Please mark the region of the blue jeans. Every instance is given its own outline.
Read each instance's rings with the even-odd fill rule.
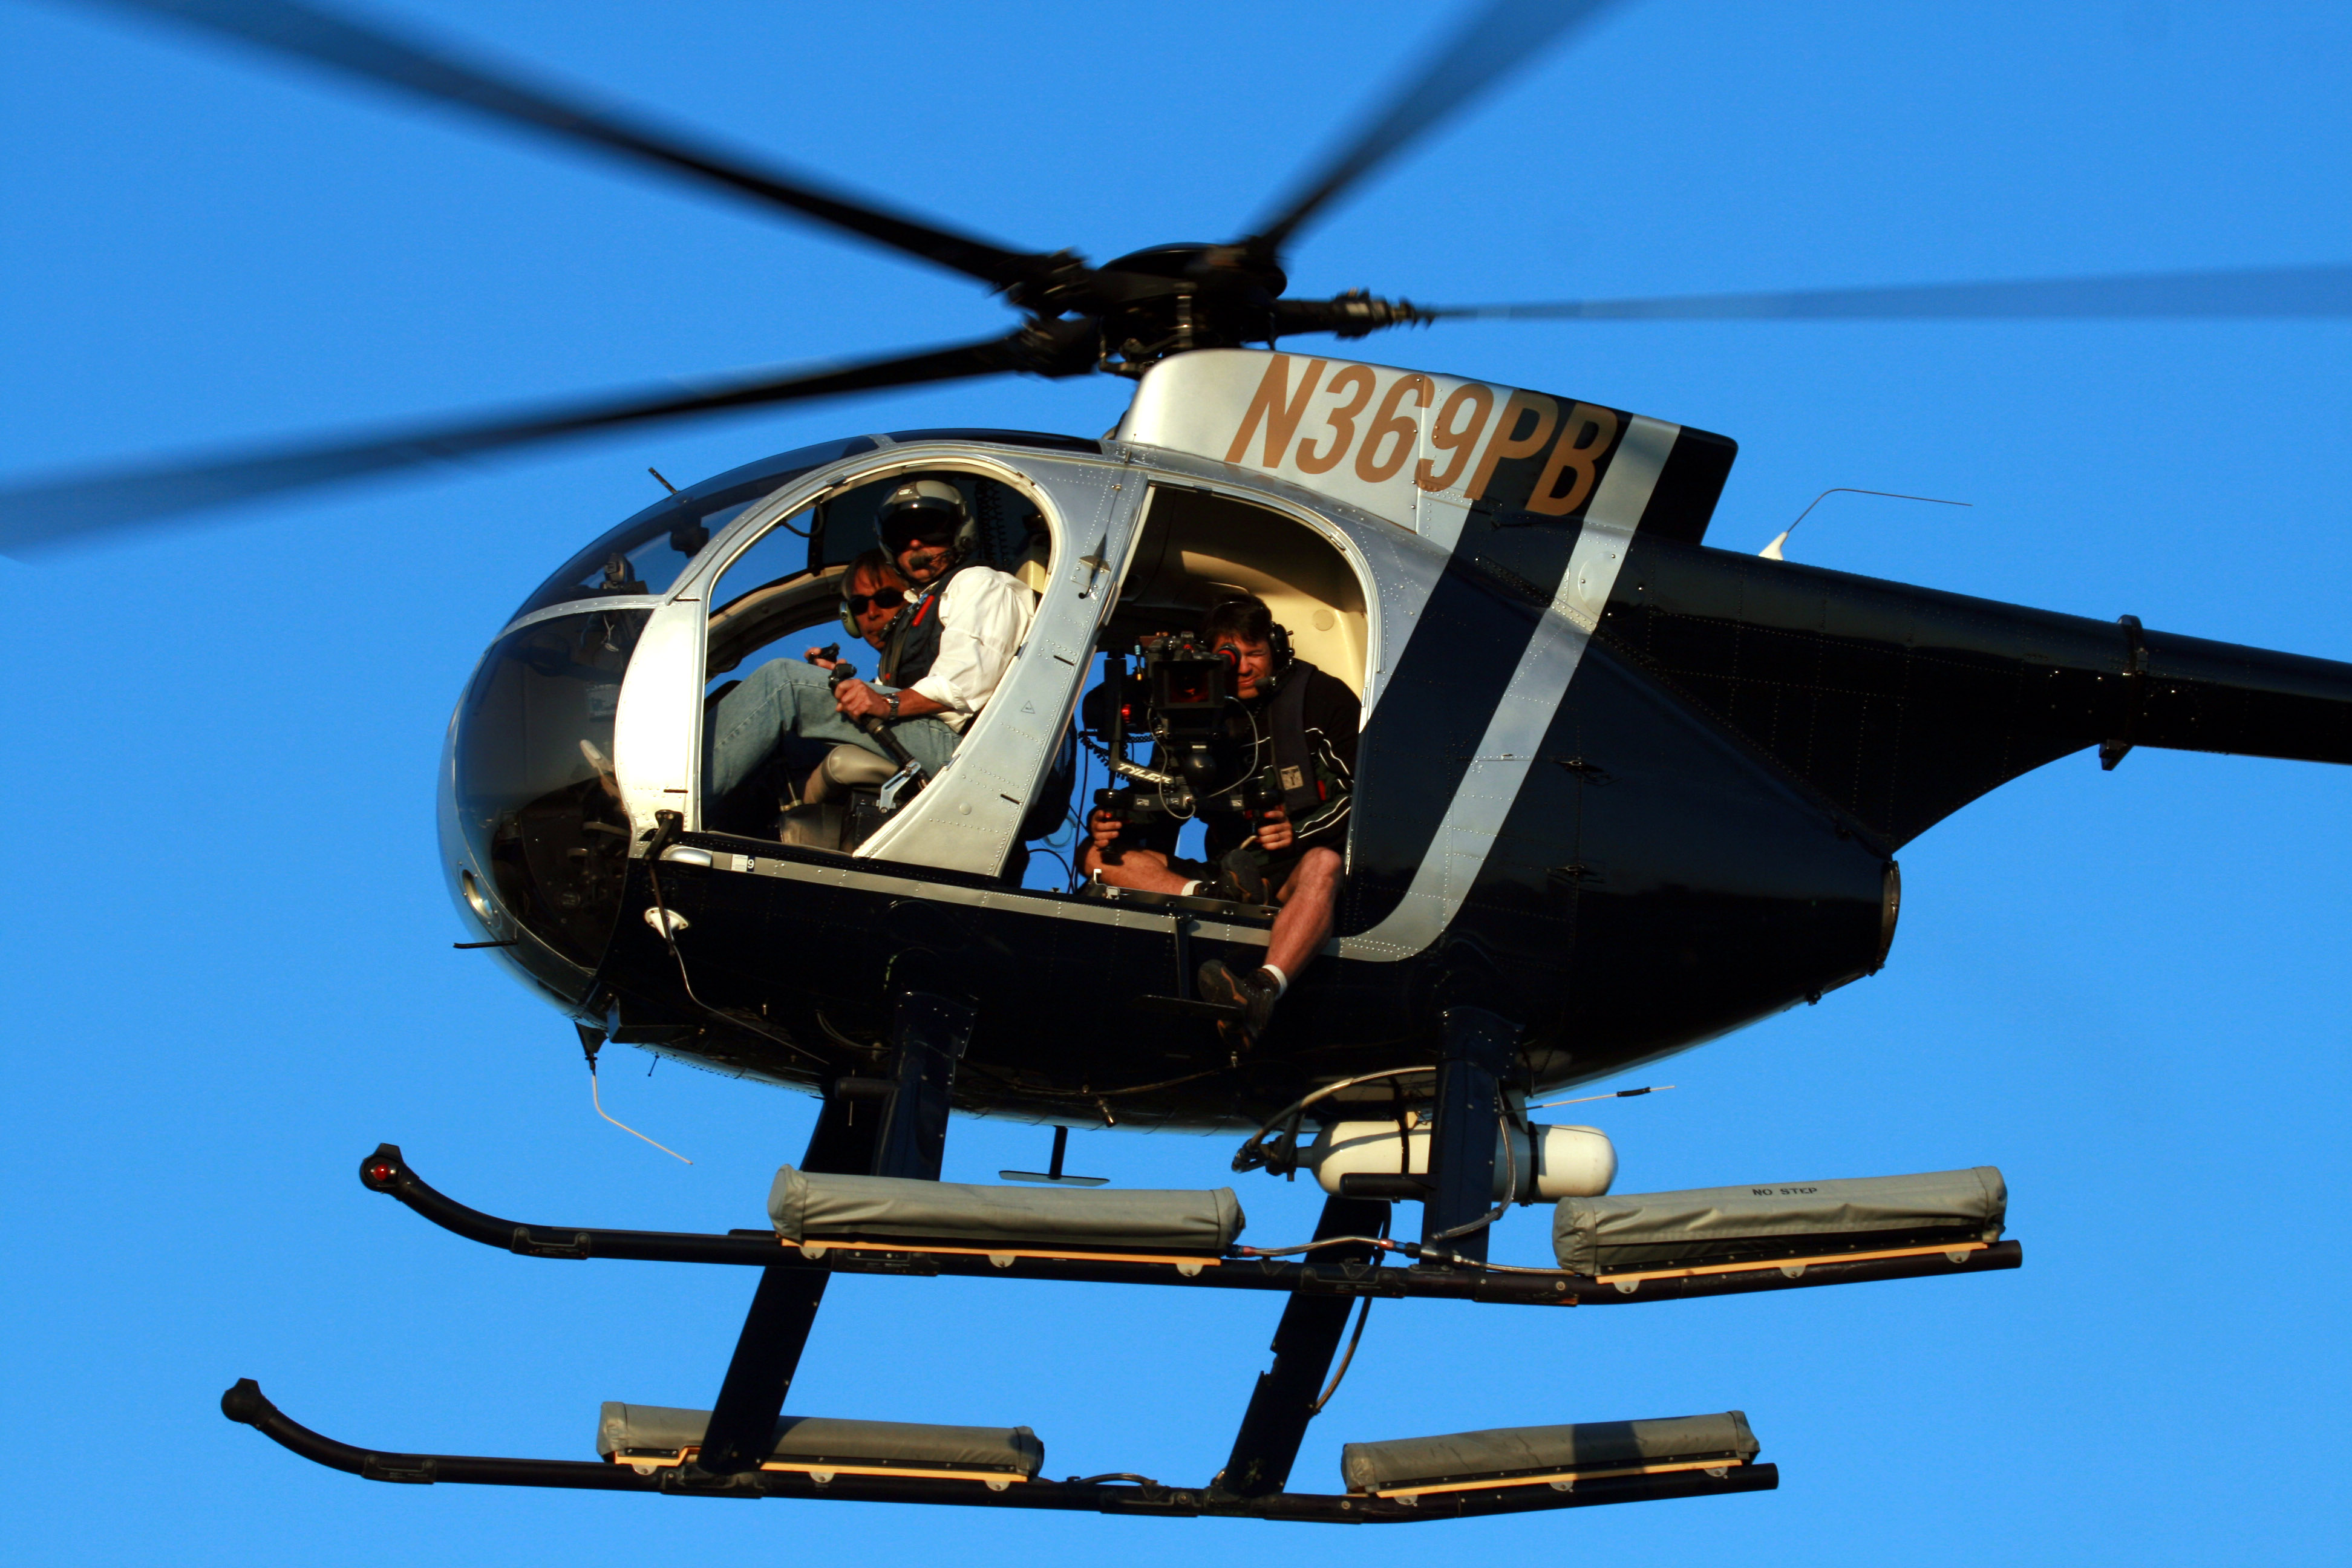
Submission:
[[[719,700],[706,724],[703,780],[705,799],[716,799],[744,781],[772,753],[782,734],[790,733],[813,741],[854,744],[891,761],[886,749],[836,708],[827,672],[798,659],[775,659],[759,667]],[[892,734],[929,773],[936,773],[952,754],[961,735],[940,720],[929,716],[898,721],[889,726]]]

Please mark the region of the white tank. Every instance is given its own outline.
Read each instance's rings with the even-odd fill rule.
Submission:
[[[1507,1163],[1502,1132],[1498,1128],[1493,1198],[1504,1198],[1509,1163],[1516,1163],[1521,1201],[1601,1195],[1608,1192],[1616,1173],[1616,1155],[1609,1137],[1594,1127],[1535,1125],[1532,1140],[1514,1127],[1510,1133],[1510,1163]],[[1400,1143],[1400,1132],[1394,1120],[1342,1121],[1325,1128],[1306,1152],[1305,1162],[1326,1191],[1337,1194],[1342,1176],[1353,1173],[1427,1174],[1430,1127],[1417,1123]]]

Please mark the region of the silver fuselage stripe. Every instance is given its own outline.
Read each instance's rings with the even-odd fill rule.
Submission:
[[[1394,962],[1421,953],[1444,932],[1478,877],[1520,791],[1531,763],[1556,715],[1611,593],[1680,426],[1635,415],[1591,504],[1551,605],[1539,620],[1427,853],[1397,907],[1371,930],[1337,941],[1339,955],[1362,961]]]
[[[696,847],[687,853],[709,856],[712,870],[835,887],[849,890],[1101,925],[1168,934],[1178,911],[1163,908],[1028,889],[971,887],[887,874],[882,861],[862,861],[840,867]],[[1221,921],[1186,911],[1187,935],[1217,941],[1265,946],[1271,937],[1267,927]]]

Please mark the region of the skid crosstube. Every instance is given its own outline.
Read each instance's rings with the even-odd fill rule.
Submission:
[[[1641,1280],[1637,1287],[1549,1268],[1502,1273],[1489,1268],[1384,1268],[1367,1263],[1325,1264],[1254,1258],[1226,1259],[1187,1272],[1173,1264],[1083,1258],[1014,1258],[1003,1267],[976,1254],[831,1249],[814,1260],[764,1229],[712,1235],[524,1225],[474,1210],[438,1192],[409,1168],[398,1146],[385,1143],[361,1163],[362,1183],[460,1237],[523,1256],[568,1259],[611,1258],[929,1277],[939,1275],[1270,1291],[1291,1294],[1465,1300],[1489,1303],[1558,1306],[1631,1304],[1882,1280],[1975,1274],[2021,1267],[2021,1247],[2007,1240],[1969,1251],[1880,1258],[1813,1260],[1794,1270],[1770,1262],[1738,1270]]]
[[[307,1459],[372,1480],[414,1484],[470,1484],[742,1498],[764,1497],[1042,1510],[1158,1517],[1231,1517],[1325,1523],[1401,1523],[1776,1489],[1779,1471],[1770,1464],[1729,1465],[1726,1468],[1580,1479],[1570,1489],[1528,1486],[1401,1500],[1362,1495],[1287,1493],[1244,1498],[1214,1489],[1170,1487],[1129,1478],[1026,1481],[995,1491],[977,1482],[840,1474],[822,1483],[806,1473],[755,1470],[721,1478],[675,1468],[640,1474],[630,1465],[589,1461],[383,1453],[355,1447],[307,1428],[281,1413],[251,1379],[242,1379],[222,1396],[222,1411]]]

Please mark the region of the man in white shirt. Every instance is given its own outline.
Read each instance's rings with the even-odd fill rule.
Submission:
[[[878,715],[895,721],[931,716],[959,733],[994,691],[1026,628],[1034,600],[1031,591],[1010,574],[969,560],[977,534],[959,490],[946,481],[921,479],[900,486],[882,503],[877,523],[881,542],[915,592],[885,635],[877,682],[845,681],[837,695],[842,710],[854,718]]]
[[[719,700],[707,725],[705,790],[713,798],[733,789],[766,760],[782,735],[856,745],[887,758],[888,751],[856,721],[879,716],[928,776],[950,760],[962,731],[996,689],[1026,628],[1034,597],[1015,577],[969,560],[977,532],[957,488],[942,480],[919,479],[897,487],[879,510],[877,532],[916,595],[901,608],[883,643],[882,669],[874,684],[851,678],[834,689],[826,672],[801,660],[778,659],[762,665]]]

